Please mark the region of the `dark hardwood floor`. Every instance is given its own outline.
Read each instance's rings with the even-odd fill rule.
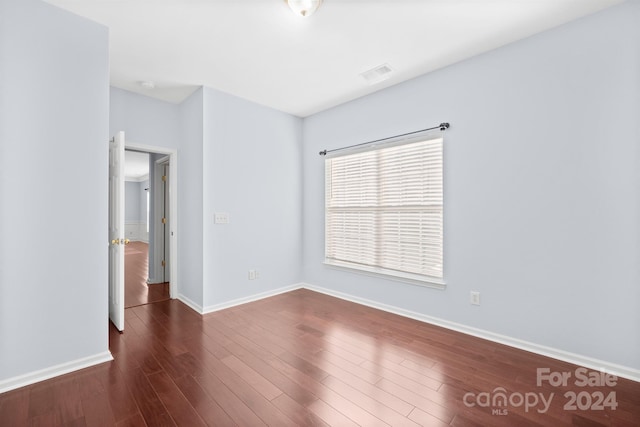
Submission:
[[[148,272],[148,244],[143,242],[133,241],[125,246],[125,308],[161,301],[169,299],[169,283],[147,284]]]
[[[448,426],[640,426],[640,383],[617,378],[616,385],[584,387],[575,384],[583,376],[576,366],[305,290],[299,290],[206,315],[201,317],[176,299],[127,309],[125,333],[121,335],[111,327],[110,344],[114,361],[0,395],[0,426],[206,426]],[[566,385],[553,385],[545,378],[537,385],[537,368],[546,368],[553,381],[565,372],[571,375]],[[577,394],[576,404],[585,409],[570,410],[571,393]],[[548,409],[540,402],[552,400]],[[497,399],[503,392],[507,402]]]

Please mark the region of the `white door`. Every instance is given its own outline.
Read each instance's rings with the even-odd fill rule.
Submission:
[[[110,142],[109,159],[109,242],[110,246],[109,253],[109,318],[120,332],[124,330],[124,247],[126,241],[124,237],[124,149],[125,146],[124,132],[120,131]]]

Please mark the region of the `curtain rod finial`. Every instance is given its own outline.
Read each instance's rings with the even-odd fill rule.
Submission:
[[[318,152],[320,153],[318,154],[323,156],[327,154],[327,150],[326,149],[325,150]]]
[[[446,122],[444,122],[439,125],[440,126],[440,130],[443,131],[449,128],[450,126],[450,124]]]

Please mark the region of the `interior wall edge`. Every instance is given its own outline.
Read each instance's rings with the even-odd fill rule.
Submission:
[[[256,301],[291,291],[302,288],[303,284],[295,284],[286,286],[259,293],[217,304],[204,307],[201,314],[207,314],[248,303]]]
[[[181,293],[177,295],[177,299],[186,305],[190,308],[197,313],[202,315],[203,313],[203,307],[199,304],[194,301]]]

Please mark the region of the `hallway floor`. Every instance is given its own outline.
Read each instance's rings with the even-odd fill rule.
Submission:
[[[148,277],[148,244],[144,242],[132,241],[125,248],[125,308],[167,300],[169,299],[169,283],[149,284],[145,283]]]

